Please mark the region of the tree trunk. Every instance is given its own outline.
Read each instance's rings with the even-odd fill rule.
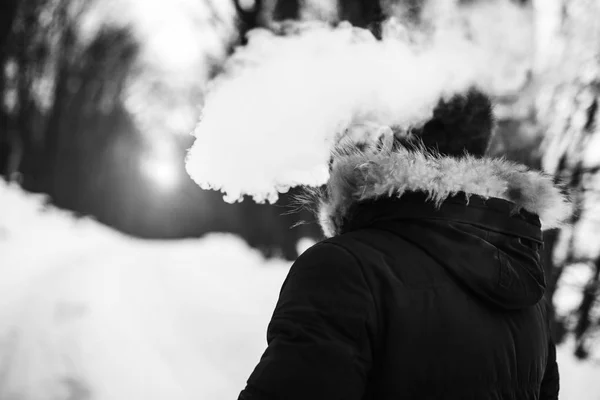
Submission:
[[[299,19],[300,13],[300,0],[279,0],[276,4],[274,11],[273,19],[276,21],[295,20]]]
[[[338,4],[338,8],[341,21],[348,21],[353,25],[358,27],[367,28],[378,38],[381,38],[381,23],[384,19],[384,16],[381,4],[379,0],[339,0]]]
[[[7,82],[14,79],[4,72],[9,65],[9,41],[12,36],[14,22],[17,16],[19,2],[16,0],[4,0],[0,5],[0,67],[2,71],[0,74],[0,175],[2,175],[8,180],[12,179],[18,167],[18,162],[21,152],[21,147],[18,135],[14,125],[14,110],[9,109],[4,101],[9,97],[8,88],[15,82]]]

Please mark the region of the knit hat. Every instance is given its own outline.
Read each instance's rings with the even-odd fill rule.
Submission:
[[[487,151],[493,132],[495,123],[493,115],[492,104],[488,96],[475,87],[471,87],[466,93],[456,94],[447,100],[440,99],[433,111],[433,116],[420,127],[412,129],[409,136],[401,136],[396,138],[397,142],[406,146],[417,137],[426,149],[448,156],[459,157],[468,154],[477,157],[483,157]]]
[[[492,104],[490,98],[477,87],[469,87],[466,92],[458,93],[448,98],[440,98],[432,112],[432,117],[415,126],[391,126],[382,125],[372,121],[362,121],[351,125],[340,135],[329,160],[329,171],[331,172],[334,160],[341,156],[354,154],[357,150],[361,152],[379,152],[387,147],[395,151],[402,149],[420,152],[426,151],[430,153],[448,157],[461,157],[467,155],[480,158],[486,155],[494,131],[495,123]]]

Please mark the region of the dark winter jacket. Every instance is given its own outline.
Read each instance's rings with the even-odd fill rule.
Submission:
[[[321,222],[329,238],[306,251],[292,267],[283,287],[267,333],[268,347],[240,395],[240,400],[392,400],[404,399],[541,400],[558,399],[559,382],[554,345],[551,338],[544,296],[545,280],[539,254],[542,245],[541,224],[550,227],[566,216],[567,204],[549,178],[520,166],[497,160],[466,158],[458,160],[411,152],[403,154],[367,154],[358,152],[337,159],[321,207]]]

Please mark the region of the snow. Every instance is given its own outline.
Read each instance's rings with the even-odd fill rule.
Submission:
[[[42,199],[0,181],[0,341],[0,399],[74,399],[118,400],[123,399],[235,399],[264,350],[266,327],[290,264],[282,261],[268,261],[238,238],[230,235],[213,235],[201,240],[163,241],[136,240],[114,232],[89,219],[76,220],[66,212],[44,207]],[[595,400],[600,397],[600,385],[596,378],[600,369],[589,363],[577,363],[566,346],[559,350],[564,399]],[[307,241],[298,245],[302,249],[311,244]]]
[[[265,329],[290,263],[282,261],[266,261],[259,252],[251,249],[239,238],[227,235],[213,235],[201,240],[163,241],[136,240],[114,232],[91,220],[76,220],[66,212],[46,208],[39,196],[28,195],[0,180],[0,294],[0,398],[39,399],[67,399],[79,392],[88,393],[95,399],[235,399],[265,347]]]
[[[265,327],[279,290],[261,291],[280,286],[286,273],[286,263],[265,263],[259,254],[248,249],[241,240],[231,237],[212,237],[201,242],[157,243],[129,241],[83,249],[73,249],[70,255],[48,265],[11,296],[3,301],[0,323],[0,333],[10,348],[11,357],[3,357],[2,369],[8,368],[7,381],[1,385],[0,397],[18,394],[28,399],[44,399],[50,392],[59,399],[67,378],[73,379],[99,399],[150,399],[235,398],[263,349]]]
[[[556,291],[554,295],[554,299],[556,306],[556,311],[558,315],[563,316],[574,313],[580,304],[583,296],[583,289],[587,283],[592,281],[595,267],[590,263],[576,263],[565,268],[559,279]]]

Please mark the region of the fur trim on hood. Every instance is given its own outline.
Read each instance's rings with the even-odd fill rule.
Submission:
[[[551,177],[540,172],[531,170],[524,166],[501,159],[479,158],[468,155],[458,158],[435,154],[422,148],[417,150],[397,149],[383,149],[379,151],[363,151],[354,145],[337,148],[333,155],[330,177],[324,192],[317,193],[319,222],[326,236],[331,237],[337,235],[350,207],[357,202],[387,197],[401,197],[405,192],[416,191],[425,192],[436,205],[440,205],[445,199],[460,192],[485,198],[500,198],[514,203],[516,211],[523,209],[539,216],[543,229],[551,229],[563,225],[571,213],[571,204],[554,183]]]

